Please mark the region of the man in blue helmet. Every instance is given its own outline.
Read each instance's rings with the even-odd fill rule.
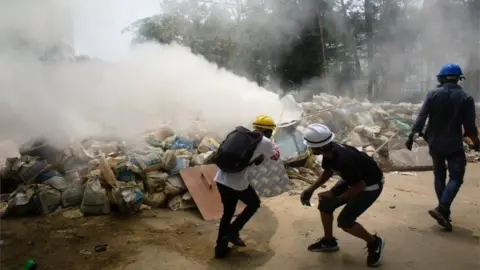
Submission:
[[[470,137],[473,143],[472,147],[478,151],[480,146],[476,124],[476,120],[474,99],[459,86],[458,82],[464,79],[461,67],[453,63],[443,66],[437,76],[439,84],[437,89],[429,91],[406,143],[406,147],[411,151],[414,137],[417,133],[427,141],[434,168],[434,184],[438,202],[438,206],[428,212],[441,226],[450,231],[452,227],[450,217],[450,208],[463,182],[466,165],[466,158],[463,147],[464,136]],[[429,119],[425,133],[422,132],[427,119]],[[451,178],[446,184],[447,169]],[[466,133],[462,134],[462,125]]]

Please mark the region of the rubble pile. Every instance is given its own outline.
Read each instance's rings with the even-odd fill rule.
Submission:
[[[1,195],[0,206],[0,216],[10,216],[34,214],[45,215],[64,208],[76,208],[79,215],[102,215],[114,212],[130,216],[143,208],[168,208],[175,210],[197,208],[180,174],[183,169],[212,163],[212,158],[222,139],[214,133],[199,131],[184,135],[175,134],[172,129],[163,126],[141,138],[140,143],[128,144],[117,138],[93,138],[73,142],[63,150],[51,146],[46,139],[36,139],[22,145],[19,150],[20,156],[7,159],[0,172]],[[419,138],[413,151],[406,150],[404,144],[421,105],[405,103],[373,103],[323,94],[314,97],[311,102],[300,103],[303,113],[302,120],[279,124],[273,138],[280,151],[281,159],[286,170],[285,178],[295,179],[312,184],[316,178],[316,165],[322,158],[313,156],[303,144],[302,127],[314,122],[327,124],[337,136],[334,140],[354,146],[375,158],[383,170],[418,170],[431,168],[432,164],[425,141]],[[257,171],[258,184],[270,193],[279,187],[266,185],[263,181],[278,181],[278,166],[272,164]],[[468,160],[472,162],[479,162],[480,156],[465,144]],[[283,171],[282,162],[279,166]]]
[[[208,135],[199,140],[185,136],[176,136],[172,130],[166,127],[161,127],[155,132],[146,136],[142,143],[129,147],[124,142],[113,139],[90,139],[75,143],[63,150],[55,150],[44,140],[38,140],[20,148],[21,156],[7,159],[0,175],[2,196],[1,205],[1,216],[36,214],[43,215],[54,212],[59,208],[78,207],[84,215],[103,215],[114,211],[123,214],[132,214],[138,211],[142,205],[154,208],[165,207],[175,210],[194,208],[196,207],[179,174],[181,169],[209,163],[218,144],[219,139]]]
[[[397,170],[427,169],[432,166],[426,143],[421,137],[416,140],[416,146],[412,152],[406,150],[404,144],[421,107],[421,104],[402,103],[394,104],[386,102],[382,103],[371,103],[366,100],[359,101],[343,97],[322,94],[314,97],[312,101],[301,103],[304,113],[301,126],[305,126],[311,123],[322,123],[328,125],[336,135],[336,140],[354,146],[372,156],[377,160],[384,170],[392,169]],[[477,162],[480,158],[477,152],[471,150],[465,145],[469,162]]]

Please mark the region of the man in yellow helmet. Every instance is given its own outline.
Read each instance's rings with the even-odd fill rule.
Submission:
[[[252,125],[255,130],[260,131],[263,135],[265,137],[269,139],[271,139],[271,138],[276,127],[276,125],[274,121],[270,116],[264,115],[258,115]],[[272,143],[273,145],[276,153],[275,155],[271,157],[271,159],[275,160],[279,160],[280,154],[278,147],[277,148],[273,142]]]
[[[215,156],[214,161],[218,168],[214,181],[216,182],[223,206],[223,214],[220,222],[219,229],[215,251],[215,258],[223,258],[227,256],[230,250],[228,246],[229,242],[237,246],[246,246],[240,237],[239,232],[244,226],[253,216],[260,206],[260,198],[249,182],[247,171],[251,165],[259,165],[264,161],[265,157],[277,160],[280,154],[270,139],[276,126],[272,118],[264,115],[259,115],[253,123],[253,131],[247,129],[243,127],[238,127],[227,136],[220,146]],[[232,224],[232,220],[239,200],[247,206],[237,217]]]

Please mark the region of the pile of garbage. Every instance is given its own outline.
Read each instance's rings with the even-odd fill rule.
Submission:
[[[178,136],[169,128],[163,127],[146,136],[143,142],[130,147],[118,139],[89,139],[74,143],[65,149],[56,149],[43,139],[35,140],[24,145],[19,149],[20,157],[7,158],[0,175],[2,197],[0,206],[2,216],[10,216],[34,214],[46,215],[60,208],[78,207],[84,215],[100,215],[112,212],[129,215],[139,211],[141,207],[167,207],[173,210],[195,208],[192,198],[188,192],[179,174],[183,168],[206,164],[211,161],[214,151],[218,146],[218,139],[208,135],[200,139]]]
[[[401,103],[395,104],[386,102],[380,103],[372,103],[366,100],[360,101],[344,97],[338,97],[326,94],[322,94],[313,97],[312,101],[301,103],[304,115],[300,126],[305,126],[311,123],[323,123],[329,126],[336,135],[336,140],[354,146],[372,156],[377,160],[384,170],[414,170],[431,168],[431,163],[426,142],[420,138],[416,139],[416,144],[412,152],[406,150],[404,144],[420,109],[422,104]],[[477,162],[480,158],[479,154],[469,148],[468,144],[464,144],[469,162]]]

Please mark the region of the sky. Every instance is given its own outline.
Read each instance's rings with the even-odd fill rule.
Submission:
[[[84,0],[80,1],[74,1],[73,18],[74,16],[74,39],[76,55],[88,55],[92,57],[97,57],[109,61],[114,61],[123,57],[128,50],[132,36],[129,34],[121,34],[122,30],[136,20],[142,18],[158,13],[160,10],[159,0]]]

